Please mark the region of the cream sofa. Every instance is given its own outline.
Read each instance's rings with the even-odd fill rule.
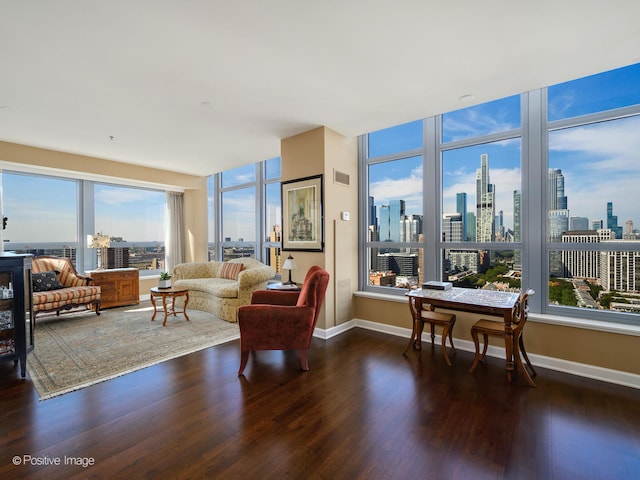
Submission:
[[[275,276],[274,269],[256,260],[249,258],[239,258],[223,262],[216,261],[187,263],[176,265],[172,270],[172,286],[188,288],[189,292],[188,309],[195,309],[211,313],[229,322],[237,322],[238,306],[250,304],[253,291],[266,288],[267,281]],[[236,279],[233,279],[233,265],[223,266],[226,264],[242,264],[242,269],[237,275]],[[184,303],[181,298],[176,298],[176,304]]]

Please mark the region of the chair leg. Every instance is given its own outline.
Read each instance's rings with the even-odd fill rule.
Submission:
[[[521,334],[519,338],[519,345],[520,349],[528,367],[530,368],[533,377],[537,376],[537,373],[533,367],[529,359],[525,349],[523,339],[523,335]]]
[[[484,346],[480,361],[481,360],[482,362],[486,356],[487,351],[488,347],[488,336],[485,332],[483,335]]]
[[[241,351],[241,360],[240,367],[238,372],[238,376],[242,376],[245,368],[248,361],[249,353],[251,352],[247,351]]]
[[[301,367],[303,371],[307,371],[309,370],[308,361],[308,350],[304,349],[306,350],[299,350],[300,361],[301,363]]]
[[[448,325],[444,325],[442,335],[442,353],[445,360],[448,366],[452,366],[452,363],[447,355],[446,346],[447,337],[450,336],[451,328],[451,324],[446,324]]]
[[[474,359],[469,371],[472,372],[475,370],[478,365],[480,361],[480,351],[479,346],[478,331],[473,328],[472,327],[471,332],[475,347],[475,354]]]

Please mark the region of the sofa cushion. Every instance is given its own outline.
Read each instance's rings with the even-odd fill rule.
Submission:
[[[33,305],[35,310],[41,310],[43,306],[51,307],[55,307],[67,304],[78,304],[87,303],[93,300],[99,300],[101,291],[100,286],[86,286],[84,287],[73,287],[41,292],[34,292],[33,297]]]
[[[234,263],[224,262],[221,267],[219,274],[220,278],[233,280],[237,280],[238,276],[240,272],[243,268],[243,264],[239,263]]]
[[[57,277],[57,271],[46,271],[48,272],[32,273],[32,284],[34,292],[41,292],[60,289],[65,288],[60,282]]]
[[[218,278],[197,278],[195,279],[182,279],[173,283],[174,287],[186,288],[190,291],[196,291],[205,292],[219,298],[238,298],[238,281]]]

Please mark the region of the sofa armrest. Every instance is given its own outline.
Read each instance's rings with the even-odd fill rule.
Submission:
[[[250,289],[255,286],[267,281],[275,276],[275,270],[268,266],[263,266],[265,267],[251,268],[240,271],[238,278],[239,289],[241,290]]]

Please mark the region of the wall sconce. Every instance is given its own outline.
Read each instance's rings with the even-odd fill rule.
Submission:
[[[296,284],[292,281],[291,272],[292,270],[297,268],[296,262],[295,261],[293,257],[289,254],[282,267],[283,270],[289,270],[289,280],[283,285],[294,285]]]

